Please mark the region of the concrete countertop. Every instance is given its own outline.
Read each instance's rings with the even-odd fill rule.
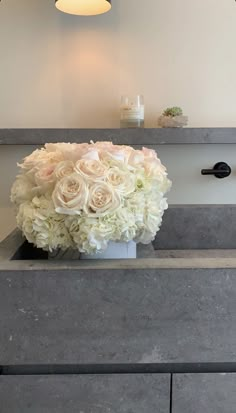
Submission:
[[[32,271],[40,270],[44,271],[51,270],[66,270],[117,269],[188,269],[206,268],[210,269],[219,268],[236,268],[236,250],[220,249],[222,250],[169,250],[155,251],[151,245],[146,246],[138,245],[138,258],[133,260],[98,260],[94,261],[90,260],[86,261],[74,260],[75,261],[53,260],[11,260],[12,257],[22,244],[24,240],[19,230],[14,230],[4,241],[0,243],[0,270],[13,271],[23,271],[27,270]]]

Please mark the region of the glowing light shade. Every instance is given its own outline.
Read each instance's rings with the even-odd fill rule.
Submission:
[[[86,16],[93,15],[97,15],[102,14],[108,12],[111,8],[111,0],[55,0],[55,4],[57,8],[58,9],[63,12],[76,15],[82,15]]]

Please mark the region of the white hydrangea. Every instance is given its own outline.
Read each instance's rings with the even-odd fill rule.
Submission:
[[[30,180],[28,179],[26,175],[21,175],[19,176],[18,176],[12,187],[11,192],[11,201],[17,205],[18,206],[20,205],[26,201],[30,201],[35,193],[34,186]]]
[[[31,202],[26,202],[20,205],[19,211],[17,217],[17,223],[19,227],[23,232],[27,240],[35,245],[39,248],[50,251],[58,248],[67,249],[73,246],[72,238],[65,225],[65,217],[56,213],[52,201],[47,199],[43,196],[39,197],[34,197]]]

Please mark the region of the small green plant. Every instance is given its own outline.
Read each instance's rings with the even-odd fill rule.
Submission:
[[[163,116],[174,117],[178,116],[182,116],[183,114],[183,112],[181,108],[179,107],[170,107],[172,108],[168,108],[163,112]]]

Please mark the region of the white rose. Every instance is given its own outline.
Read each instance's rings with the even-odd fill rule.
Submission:
[[[120,206],[121,202],[118,194],[109,184],[102,182],[94,183],[90,188],[87,212],[89,216],[104,216],[115,211]]]
[[[54,169],[55,169],[55,165],[53,165],[49,164],[49,165],[42,166],[42,167],[38,169],[38,170],[35,174],[35,182],[37,185],[38,186],[46,189],[47,188],[53,184],[55,180]]]
[[[45,159],[43,157],[42,162],[42,163],[51,164],[56,164],[64,160],[64,157],[62,152],[58,151],[54,152],[47,153],[47,155]]]
[[[144,160],[144,155],[142,151],[140,150],[132,150],[130,153],[128,160],[128,165],[135,168],[139,168],[142,167]]]
[[[48,166],[54,164],[56,164],[63,160],[64,160],[63,154],[62,153],[58,151],[52,152],[48,152],[44,149],[40,149],[42,150],[37,150],[35,151],[24,159],[23,164],[17,164],[23,169],[25,169],[29,171],[35,169],[33,168],[38,168],[42,166],[42,165],[46,165]]]
[[[82,159],[86,159],[99,161],[100,160],[99,155],[99,153],[97,149],[95,148],[89,148],[89,149],[82,157]]]
[[[135,151],[132,147],[123,145],[113,145],[108,151],[111,156],[115,159],[122,162],[127,163],[131,153],[134,151]]]
[[[102,147],[100,154],[100,158],[104,164],[111,166],[117,166],[119,167],[128,163],[128,160],[131,152],[135,150],[127,146],[112,145],[109,147]]]
[[[85,155],[90,147],[91,146],[87,143],[83,143],[81,144],[77,144],[77,146],[75,150],[75,154],[76,158],[74,158],[75,160],[76,161],[82,158],[83,155]]]
[[[112,142],[108,141],[101,141],[97,142],[93,144],[94,148],[96,148],[100,151],[108,151],[114,146]]]
[[[154,178],[159,176],[161,175],[166,176],[166,169],[162,164],[159,159],[150,158],[145,160],[144,165],[145,172],[148,178],[149,177]]]
[[[88,197],[88,188],[84,180],[79,174],[73,173],[72,175],[64,177],[57,183],[52,195],[53,200],[56,212],[61,214],[72,215],[80,214],[85,209]]]
[[[67,155],[69,152],[73,152],[76,149],[77,145],[76,143],[66,143],[63,142],[59,143],[46,143],[45,146],[46,151],[50,153],[53,152],[60,152]]]
[[[107,170],[106,166],[101,163],[100,161],[89,159],[82,159],[78,161],[77,160],[75,167],[76,171],[87,179],[95,181],[101,180],[105,179],[106,173],[107,175]]]
[[[81,158],[88,150],[90,146],[90,145],[86,143],[82,144],[72,143],[58,143],[54,144],[46,144],[45,146],[47,151],[50,152],[59,152],[63,154],[63,159],[75,162]]]
[[[117,150],[114,146],[113,148],[111,148],[107,154],[111,159],[122,162],[124,163],[125,161],[125,154],[123,150],[119,148]]]
[[[158,159],[157,156],[157,154],[155,150],[144,147],[142,149],[142,153],[143,153],[145,158],[148,159],[146,158],[151,159]]]
[[[61,179],[72,174],[73,174],[74,170],[74,163],[71,161],[61,161],[56,167],[54,172],[57,179]]]
[[[107,177],[107,181],[120,193],[124,195],[128,195],[133,192],[134,192],[135,188],[135,178],[134,174],[133,174],[128,171],[123,170],[118,168],[119,167],[113,167],[108,170]]]
[[[21,164],[18,163],[17,165],[23,169],[30,170],[35,167],[35,166],[41,159],[45,159],[46,155],[45,154],[45,150],[43,149],[40,150],[38,149],[34,151],[29,155],[23,159],[23,163]]]

